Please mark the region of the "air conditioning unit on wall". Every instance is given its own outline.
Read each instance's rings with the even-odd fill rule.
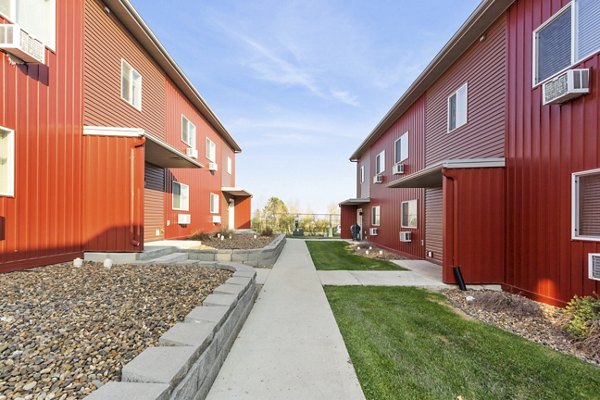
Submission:
[[[189,157],[197,159],[198,157],[198,150],[194,148],[187,148],[186,151],[186,155]]]
[[[398,163],[393,165],[393,174],[396,175],[400,174],[404,174],[405,170],[405,165],[402,163]]]
[[[187,225],[191,224],[191,214],[178,214],[178,224],[183,225]]]
[[[213,162],[210,162],[209,165],[209,170],[212,171],[218,171],[218,164]]]
[[[378,228],[370,228],[369,231],[369,235],[373,236],[377,236],[378,234]]]
[[[404,232],[400,232],[399,235],[400,242],[411,242],[412,240],[412,232],[410,231],[402,231]]]
[[[589,254],[589,278],[595,280],[599,280],[600,282],[600,253],[595,253],[593,254]]]
[[[542,88],[543,100],[543,105],[552,104],[559,104],[580,96],[589,93],[589,69],[574,69],[570,70],[567,70],[556,77],[544,83]]]
[[[216,224],[220,224],[221,222],[221,216],[217,215],[214,215],[212,218],[212,222]]]
[[[379,184],[383,183],[383,175],[375,175],[373,178],[373,183],[375,184]]]
[[[0,49],[4,50],[27,63],[39,63],[44,64],[45,60],[45,47],[43,43],[31,36],[20,28],[19,25],[13,24],[0,24]]]

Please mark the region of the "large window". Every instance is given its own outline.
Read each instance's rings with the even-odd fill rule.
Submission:
[[[540,83],[588,56],[600,50],[600,0],[574,0],[559,11],[534,31],[533,39],[534,57],[533,73],[534,77],[533,81],[534,85]]]
[[[376,174],[378,175],[384,172],[385,170],[385,150],[384,150],[376,156]]]
[[[219,213],[219,195],[211,193],[210,194],[210,213],[217,214]]]
[[[216,145],[211,139],[207,138],[206,139],[206,158],[212,162],[216,162]]]
[[[408,158],[408,131],[395,141],[395,155],[394,160],[396,164],[402,162]]]
[[[417,206],[417,200],[406,201],[401,203],[401,228],[409,228],[416,229],[418,221]]]
[[[181,120],[181,140],[185,143],[192,148],[196,148],[196,129],[195,125],[188,120],[183,114]]]
[[[29,34],[42,42],[48,47],[54,50],[56,45],[56,0],[0,0],[0,13],[9,20],[17,24]]]
[[[376,226],[380,226],[380,206],[376,206],[372,207],[371,225]]]
[[[122,60],[121,65],[121,98],[140,111],[142,110],[142,76],[124,60]]]
[[[185,184],[177,182],[173,182],[172,187],[172,209],[175,210],[185,211],[189,211],[189,186]]]
[[[465,82],[458,90],[448,97],[448,133],[458,128],[467,123],[467,85]]]
[[[14,131],[6,128],[0,127],[0,196],[14,196],[14,170],[15,160],[14,137]]]
[[[585,240],[593,240],[600,241],[600,169],[595,170],[586,171],[573,174],[572,204],[573,212],[572,234],[573,238]]]

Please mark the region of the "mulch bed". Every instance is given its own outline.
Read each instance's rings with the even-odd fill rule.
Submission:
[[[257,234],[255,239],[254,234],[226,234],[219,237],[212,235],[203,235],[200,239],[202,244],[201,248],[206,248],[206,247],[218,249],[255,249],[262,248],[270,244],[276,237],[275,235],[271,236],[262,236]]]
[[[378,247],[370,243],[366,242],[352,242],[350,249],[353,254],[370,258],[385,260],[397,260],[408,259],[402,256],[397,253],[386,250]]]
[[[231,276],[231,272],[213,268],[190,266],[171,266],[151,265],[139,266],[119,265],[108,269],[97,263],[86,263],[79,269],[70,264],[61,264],[31,270],[0,274],[0,291],[2,298],[0,305],[0,399],[81,399],[109,380],[120,380],[121,367],[148,347],[157,345],[160,336],[205,299],[213,290]]]
[[[469,290],[464,292],[454,289],[442,291],[446,296],[451,304],[469,316],[496,326],[504,330],[518,335],[526,339],[551,348],[563,353],[572,355],[586,361],[600,366],[600,354],[596,346],[587,346],[582,343],[571,338],[562,328],[565,322],[565,317],[560,308],[537,302],[519,295],[503,292],[483,290]]]

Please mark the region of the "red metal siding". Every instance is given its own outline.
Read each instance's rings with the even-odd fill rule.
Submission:
[[[351,232],[350,227],[357,222],[357,206],[341,206],[340,208],[341,216],[340,214],[341,223],[340,221],[341,227],[341,239],[352,239],[352,235]]]
[[[447,159],[458,158],[503,157],[504,153],[506,88],[506,50],[507,44],[506,21],[504,17],[499,20],[486,32],[484,41],[475,43],[427,92],[425,159],[428,166]],[[451,132],[447,133],[447,111],[448,97],[460,87],[467,82],[468,100],[467,123]]]
[[[430,258],[425,254],[426,258],[431,261],[440,264],[443,262],[443,189],[441,188],[429,188],[425,190],[425,205],[426,247],[426,251],[432,251],[434,256]]]
[[[251,201],[252,197],[245,197],[243,198],[236,198],[235,209],[235,229],[251,229]]]
[[[156,166],[149,163],[145,163],[144,180],[144,237],[146,242],[164,239],[164,203],[165,193],[164,189],[165,185],[165,169]]]
[[[541,106],[541,86],[532,90],[532,32],[569,1],[563,0],[546,1],[538,0],[524,0],[514,4],[508,11],[509,30],[508,121],[506,150],[507,164],[507,288],[550,302],[559,303],[567,301],[575,294],[584,295],[600,291],[600,283],[587,278],[587,255],[591,252],[600,252],[600,243],[571,240],[571,173],[600,167],[600,143],[599,139],[600,91],[600,55],[596,53],[575,67],[591,69],[591,93],[563,105]]]
[[[46,51],[46,65],[10,65],[7,54],[0,53],[0,126],[15,130],[15,194],[14,198],[0,197],[0,271],[9,271],[69,260],[82,254],[81,211],[82,175],[81,171],[82,153],[82,56],[83,7],[80,2],[58,0],[57,5],[56,36],[56,52]]]

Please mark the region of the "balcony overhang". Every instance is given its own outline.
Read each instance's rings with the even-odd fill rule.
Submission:
[[[227,194],[234,197],[252,197],[252,194],[241,188],[231,187],[222,187],[221,190],[224,194]]]
[[[370,198],[350,198],[339,203],[339,206],[357,206],[366,204],[370,203]]]
[[[433,188],[442,186],[443,178],[442,169],[461,169],[484,168],[505,168],[505,158],[481,158],[479,159],[463,159],[447,160],[433,165],[402,178],[392,181],[385,186],[388,188]]]

